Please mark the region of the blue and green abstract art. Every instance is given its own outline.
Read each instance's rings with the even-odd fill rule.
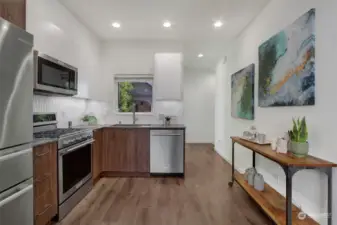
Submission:
[[[247,67],[239,71],[232,75],[231,80],[231,111],[232,117],[245,119],[250,120],[254,120],[254,82],[255,66],[256,65],[252,64]]]
[[[302,106],[315,104],[315,9],[311,9],[292,24],[268,40],[259,47],[259,85],[258,98],[260,107],[287,106]]]

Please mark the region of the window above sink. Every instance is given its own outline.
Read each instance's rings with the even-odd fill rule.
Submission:
[[[151,114],[153,111],[153,75],[115,75],[115,86],[117,91],[116,98],[116,112],[124,114],[125,113],[132,113],[133,104],[135,104],[136,113],[147,113]]]

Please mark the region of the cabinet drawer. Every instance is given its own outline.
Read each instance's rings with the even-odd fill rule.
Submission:
[[[45,174],[45,176],[43,177],[34,179],[34,195],[38,197],[48,192],[53,190],[53,178],[54,178],[53,174],[49,173],[50,174]]]
[[[45,211],[48,206],[53,204],[52,193],[51,191],[47,191],[39,196],[35,196],[35,214],[38,215]]]
[[[54,216],[56,216],[57,212],[57,210],[56,206],[49,204],[51,205],[46,205],[44,209],[41,213],[37,213],[35,217],[35,225],[45,225],[49,223]]]
[[[51,191],[47,191],[49,192],[46,192],[35,199],[35,225],[44,225],[46,224],[57,214],[57,210],[56,205],[53,201],[53,194]]]
[[[53,159],[53,151],[52,144],[47,144],[34,148],[33,156],[34,158],[34,179],[42,180],[47,176],[45,175],[51,174],[52,170],[51,162],[53,161],[51,160],[58,160],[55,158]]]

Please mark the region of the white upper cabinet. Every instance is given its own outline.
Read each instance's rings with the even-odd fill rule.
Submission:
[[[182,80],[183,76],[182,59],[182,53],[156,53],[155,56],[154,76],[155,96],[156,100],[182,100]]]

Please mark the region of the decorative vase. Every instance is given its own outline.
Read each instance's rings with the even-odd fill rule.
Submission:
[[[287,143],[288,145],[288,142],[282,138],[279,138],[277,142],[277,150],[275,150],[279,153],[281,153],[286,154],[288,150]]]
[[[307,156],[309,151],[309,143],[307,142],[304,143],[291,141],[290,146],[290,150],[294,155],[295,156],[299,158],[302,158]]]
[[[245,171],[244,176],[244,180],[248,182],[248,177],[250,173],[255,173],[256,172],[255,168],[251,167],[252,168],[247,168]]]
[[[265,184],[263,176],[261,174],[257,173],[256,175],[255,173],[254,180],[254,188],[259,191],[263,191],[264,189],[264,182]]]
[[[248,181],[248,175],[250,168],[247,168],[245,171],[244,176],[244,180],[247,181]]]
[[[248,172],[248,184],[252,186],[254,186],[254,178],[256,173],[256,169],[255,168],[251,168]]]

